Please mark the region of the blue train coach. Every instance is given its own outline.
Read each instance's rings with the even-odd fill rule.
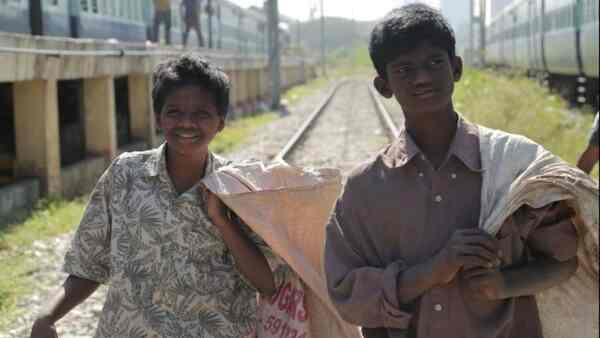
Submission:
[[[28,34],[82,38],[107,39],[113,38],[124,41],[143,41],[147,39],[148,30],[151,20],[151,12],[152,0],[9,0],[0,0],[0,31]]]

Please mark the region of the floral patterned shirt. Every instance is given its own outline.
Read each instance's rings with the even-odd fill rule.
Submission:
[[[257,292],[240,274],[230,253],[218,230],[205,215],[197,185],[181,195],[177,194],[166,170],[165,144],[156,149],[144,152],[126,153],[117,158],[99,180],[93,192],[71,246],[65,257],[64,270],[69,274],[109,285],[107,297],[96,333],[95,338],[116,337],[239,338],[255,336]],[[224,160],[211,154],[206,169],[207,175],[225,164]],[[245,225],[245,231],[272,262],[272,257],[263,242]]]

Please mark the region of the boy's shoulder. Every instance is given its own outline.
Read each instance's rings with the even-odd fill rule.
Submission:
[[[386,169],[383,163],[383,158],[392,146],[392,144],[389,144],[377,153],[355,167],[351,171],[347,177],[346,189],[357,187],[366,187],[372,185],[376,181],[385,180],[387,176],[385,173]]]
[[[141,174],[140,170],[144,170],[152,174],[158,170],[161,154],[163,150],[161,145],[161,147],[140,151],[125,152],[119,155],[113,162],[112,167],[114,171],[129,171],[136,172]]]

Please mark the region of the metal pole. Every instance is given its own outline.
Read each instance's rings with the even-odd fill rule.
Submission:
[[[326,56],[325,35],[325,22],[324,9],[324,5],[323,0],[320,0],[321,10],[321,59],[323,75],[325,76],[327,75],[326,64]]]
[[[476,0],[470,0],[469,31],[469,44],[467,56],[467,64],[471,65],[472,67],[474,60],[474,50],[475,52],[474,46],[475,42],[474,33],[474,20],[475,22],[474,13],[474,1]]]
[[[271,47],[269,56],[269,61],[271,69],[272,85],[272,103],[271,107],[274,111],[280,109],[281,91],[281,87],[280,68],[281,64],[280,53],[279,30],[279,21],[278,0],[270,0],[269,13],[269,28],[271,31],[270,35],[272,39],[270,46]]]
[[[207,3],[208,24],[208,47],[212,49],[213,47],[213,13],[212,0],[208,0]]]
[[[480,66],[486,65],[485,64],[486,39],[486,27],[487,7],[486,0],[480,0],[480,18],[479,16],[480,24],[480,37],[479,54]]]

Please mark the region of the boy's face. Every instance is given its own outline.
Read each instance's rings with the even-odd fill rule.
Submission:
[[[432,45],[429,41],[425,41],[413,49],[402,53],[386,66],[387,80],[377,76],[375,86],[382,95],[388,98],[395,97],[402,107],[406,114],[416,115],[431,113],[438,113],[443,110],[452,109],[452,96],[454,89],[454,82],[458,81],[462,74],[462,60],[458,57],[450,59],[447,50]]]
[[[216,135],[224,128],[225,122],[223,117],[219,115],[214,96],[211,92],[200,86],[191,85],[178,88],[173,91],[166,99],[162,110],[158,116],[158,125],[162,130],[170,150],[176,152],[181,155],[191,155],[206,151],[208,145]]]

